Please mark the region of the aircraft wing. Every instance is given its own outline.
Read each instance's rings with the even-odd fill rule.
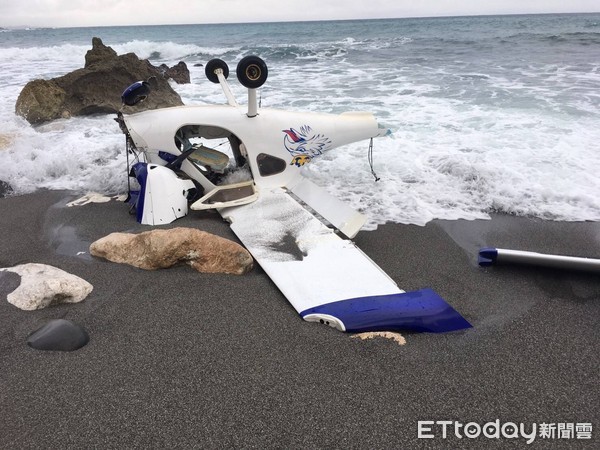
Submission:
[[[310,212],[284,188],[262,188],[257,201],[250,204],[218,210],[224,219],[230,221],[234,232],[300,315],[307,321],[320,322],[344,331],[352,332],[406,330],[437,332],[453,331],[471,326],[463,317],[430,288],[406,293],[401,290],[392,279],[350,240],[342,239],[333,229],[326,226]],[[318,204],[333,205],[337,200],[321,189]],[[317,191],[305,185],[300,189],[296,189],[306,200]]]

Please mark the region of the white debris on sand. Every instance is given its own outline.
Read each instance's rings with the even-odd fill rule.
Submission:
[[[85,299],[93,290],[93,286],[83,279],[52,266],[34,263],[29,263],[7,268],[1,268],[0,271],[7,271],[16,273],[21,276],[21,285],[6,297],[8,302],[21,309],[30,311],[44,308],[50,305],[62,303],[78,303]]]
[[[384,338],[396,341],[400,345],[406,345],[406,340],[401,334],[394,332],[363,332],[365,333],[360,333],[352,335],[352,338],[358,338],[362,340],[365,340],[377,338]]]
[[[90,192],[82,197],[68,203],[67,202],[67,207],[80,206],[91,203],[105,203],[111,201],[112,199],[122,201],[127,197],[123,195],[117,195],[112,197],[93,192]]]

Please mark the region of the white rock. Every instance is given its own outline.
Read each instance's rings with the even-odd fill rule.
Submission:
[[[21,285],[6,297],[9,303],[23,310],[31,310],[42,309],[52,304],[67,303],[77,303],[82,301],[91,293],[93,286],[83,279],[52,266],[34,263],[29,263],[0,269],[0,271],[8,271],[16,273],[21,276]]]

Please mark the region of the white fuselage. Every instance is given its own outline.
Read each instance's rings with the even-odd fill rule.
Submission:
[[[308,113],[269,109],[260,109],[255,117],[248,117],[246,108],[242,106],[216,105],[214,106],[184,106],[147,111],[131,115],[124,116],[124,121],[137,148],[146,152],[149,162],[165,165],[165,161],[158,157],[158,150],[178,155],[182,152],[175,142],[175,134],[185,125],[196,125],[204,127],[209,134],[213,130],[216,138],[223,138],[228,133],[237,137],[245,148],[248,163],[255,183],[261,187],[272,187],[285,186],[300,176],[300,167],[327,150],[354,142],[384,135],[388,129],[380,128],[372,113],[354,112],[338,114]],[[269,157],[277,168],[266,170],[260,163]],[[186,167],[184,162],[183,169],[187,172],[194,172],[191,167]],[[197,180],[204,184],[204,180]]]

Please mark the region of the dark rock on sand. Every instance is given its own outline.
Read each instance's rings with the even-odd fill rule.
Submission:
[[[0,180],[0,198],[3,198],[9,195],[13,192],[13,190],[12,186],[8,183],[2,180]]]
[[[253,259],[249,252],[239,244],[224,238],[193,228],[179,227],[167,230],[157,229],[138,234],[122,233],[113,233],[92,243],[90,247],[90,255],[104,258],[114,262],[124,263],[147,270],[153,270],[170,267],[182,263],[187,264],[199,272],[210,273],[245,274],[253,268]]]
[[[88,51],[85,57],[85,67],[62,76],[48,80],[37,79],[30,82],[23,88],[16,102],[16,113],[31,123],[36,124],[60,118],[101,113],[109,114],[118,112],[122,107],[121,95],[125,88],[134,82],[141,80],[151,80],[152,96],[132,107],[126,107],[122,110],[129,113],[158,108],[183,105],[180,97],[171,87],[160,69],[154,66],[146,60],[141,60],[133,53],[118,55],[111,47],[105,46],[98,37],[92,39],[92,49]]]
[[[31,334],[27,340],[27,344],[31,347],[39,350],[62,351],[74,351],[86,345],[89,341],[89,336],[85,329],[78,325],[70,321],[63,319],[50,320],[51,321]]]
[[[165,77],[174,81],[179,84],[188,84],[191,82],[190,73],[188,68],[184,61],[180,61],[179,63],[170,68],[165,64],[160,64],[159,68]]]

